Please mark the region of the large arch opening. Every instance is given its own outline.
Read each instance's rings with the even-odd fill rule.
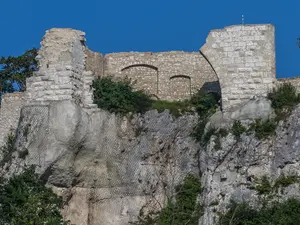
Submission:
[[[146,64],[136,64],[125,67],[121,71],[123,76],[125,76],[132,80],[134,88],[138,90],[143,90],[147,93],[153,95],[158,95],[158,68],[154,66]]]
[[[222,111],[222,92],[222,91],[219,77],[215,69],[210,61],[203,52],[203,51],[200,50],[200,53],[206,61],[210,66],[213,72],[214,73],[217,80],[218,81],[209,82],[205,82],[201,88],[201,90],[205,91],[206,92],[214,94],[215,98],[218,99],[219,104]]]
[[[202,86],[200,90],[203,92],[208,93],[210,93],[218,103],[222,111],[221,90],[220,86],[219,81],[216,81],[212,82],[205,82],[203,86]]]

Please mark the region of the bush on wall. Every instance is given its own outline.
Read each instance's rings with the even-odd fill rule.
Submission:
[[[130,80],[115,81],[112,77],[102,77],[94,80],[92,86],[94,89],[93,96],[94,94],[94,103],[98,105],[98,107],[106,110],[110,112],[115,113],[125,114],[130,112],[137,113],[143,113],[151,109],[156,109],[160,112],[164,111],[165,109],[169,109],[172,115],[177,117],[187,112],[195,111],[203,118],[210,114],[218,103],[218,99],[214,94],[201,91],[192,96],[191,100],[177,101],[152,100],[149,95],[148,95],[142,91],[134,91],[130,83]]]
[[[296,105],[300,103],[300,97],[296,89],[292,84],[288,83],[284,83],[277,88],[279,89],[274,89],[273,92],[269,93],[268,96],[272,103],[272,106],[275,110],[276,116],[276,120],[282,120],[286,118],[290,113]]]
[[[130,112],[137,113],[143,113],[151,108],[151,98],[142,91],[133,91],[129,80],[123,81],[115,81],[110,77],[104,77],[102,78],[98,78],[94,80],[92,86],[94,89],[93,96],[94,94],[94,103],[98,105],[98,107],[106,110],[110,112],[115,113],[126,114]]]

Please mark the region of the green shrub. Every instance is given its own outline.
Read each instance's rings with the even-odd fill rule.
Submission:
[[[229,211],[225,214],[220,216],[219,225],[280,225],[293,225],[300,224],[300,201],[293,199],[289,199],[283,202],[275,202],[263,207],[259,206],[252,207],[245,203],[240,203],[232,202],[229,206]]]
[[[233,201],[232,201],[229,206],[229,211],[225,214],[220,216],[219,223],[219,225],[258,225],[258,222],[257,224],[253,223],[259,216],[259,212],[252,208],[246,203],[237,203]]]
[[[176,193],[168,202],[166,206],[162,209],[160,213],[146,216],[147,217],[141,218],[138,222],[132,223],[138,225],[181,225],[185,224],[194,225],[198,225],[199,219],[203,213],[203,208],[197,201],[197,197],[202,191],[201,184],[198,178],[192,175],[187,175],[184,180],[182,185],[178,185],[175,189]]]
[[[178,117],[182,115],[187,112],[191,112],[192,111],[192,107],[191,103],[187,100],[183,101],[173,101],[155,100],[157,101],[153,101],[152,106],[153,109],[157,109],[158,112],[162,112],[167,109],[168,109],[173,116]]]
[[[22,174],[13,176],[10,180],[6,180],[2,178],[0,182],[0,224],[21,225],[27,225],[31,224],[42,225],[40,224],[49,225],[55,225],[66,224],[63,220],[60,214],[60,210],[62,206],[62,199],[54,194],[50,188],[45,187],[45,184],[39,179],[37,173],[36,175],[34,165],[24,170]]]
[[[258,192],[259,195],[264,195],[277,194],[280,187],[282,187],[284,188],[290,185],[295,183],[299,183],[299,179],[295,176],[285,176],[283,175],[276,179],[272,185],[271,181],[265,176],[264,176],[260,179],[256,179],[256,184],[257,184],[254,189]]]
[[[233,125],[231,130],[234,136],[238,138],[239,138],[241,134],[243,134],[247,130],[245,126],[243,126],[241,122],[237,120],[238,121],[234,121]]]
[[[285,84],[280,85],[278,89],[274,89],[273,92],[268,94],[268,98],[272,101],[272,106],[275,110],[276,116],[277,114],[276,120],[280,120],[285,119],[296,105],[300,103],[300,98],[298,94],[297,93],[296,89],[292,84],[288,83],[283,83]]]
[[[269,119],[263,122],[261,119],[257,119],[255,122],[250,125],[249,131],[254,131],[257,138],[261,140],[266,138],[274,134],[277,126],[277,124],[274,119]]]
[[[260,183],[255,187],[255,189],[258,193],[260,195],[266,195],[271,193],[273,189],[272,185],[268,178],[265,176],[264,176],[258,181],[256,182]]]
[[[190,101],[191,103],[195,108],[198,114],[201,118],[206,118],[212,115],[216,110],[219,104],[220,96],[216,94],[212,93],[208,93],[201,90],[192,96]]]
[[[213,134],[216,131],[209,129],[206,135],[205,131],[205,127],[208,121],[210,116],[211,116],[215,113],[219,103],[220,97],[219,95],[212,93],[207,93],[201,90],[191,97],[191,103],[196,110],[199,116],[199,117],[198,121],[193,130],[192,135],[195,139],[196,140],[200,142],[203,146],[207,144],[210,138]]]
[[[299,179],[295,176],[281,176],[275,181],[274,188],[277,192],[279,188],[279,187],[283,187],[284,188],[290,185],[295,183],[299,183]]]
[[[92,86],[94,89],[94,103],[98,105],[98,107],[106,110],[110,112],[115,113],[126,114],[130,112],[137,113],[143,113],[150,109],[152,102],[149,96],[144,93],[145,92],[139,91],[133,91],[129,81],[113,81],[111,77],[104,77],[102,78],[98,78],[94,80]]]
[[[270,99],[272,103],[272,107],[275,109],[281,109],[286,107],[291,108],[298,104],[300,99],[299,100],[299,96],[297,94],[296,89],[292,84],[288,83],[283,83],[285,84],[280,85],[278,89],[273,91],[273,92],[268,94],[268,98]]]
[[[17,151],[16,150],[14,146],[15,140],[14,135],[10,134],[10,136],[9,134],[6,140],[6,143],[2,146],[0,148],[0,154],[2,154],[2,160],[0,162],[0,167],[2,167],[7,163],[11,161],[12,159],[13,152]]]
[[[197,93],[192,96],[190,100],[176,101],[171,101],[159,100],[153,101],[152,105],[152,109],[153,108],[158,110],[158,112],[162,112],[166,109],[170,110],[171,114],[177,117],[187,112],[192,112],[194,108],[198,114],[202,119],[207,117],[215,112],[218,104],[218,98],[215,94],[211,93],[207,93],[203,91],[198,91]]]

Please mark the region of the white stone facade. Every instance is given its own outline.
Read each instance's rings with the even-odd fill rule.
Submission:
[[[274,26],[268,24],[266,25],[240,25],[227,27],[221,30],[215,30],[211,31],[206,41],[206,43],[200,50],[206,57],[213,67],[218,77],[221,88],[222,98],[222,105],[224,112],[233,109],[240,104],[250,99],[255,96],[264,96],[275,87],[276,83],[275,54],[275,31]]]

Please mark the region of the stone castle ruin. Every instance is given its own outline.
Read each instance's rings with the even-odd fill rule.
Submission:
[[[88,110],[96,110],[97,106],[93,102],[93,91],[91,87],[92,82],[95,77],[112,76],[118,78],[128,78],[134,81],[134,88],[144,90],[155,98],[166,100],[180,100],[188,98],[202,88],[210,92],[215,92],[221,94],[222,111],[225,113],[248,101],[255,96],[264,96],[280,82],[289,82],[288,79],[276,80],[275,55],[275,31],[274,26],[267,24],[259,25],[242,25],[230,26],[223,29],[211,31],[208,36],[206,42],[199,52],[183,52],[177,51],[153,53],[149,52],[139,53],[141,52],[115,53],[104,55],[89,50],[85,44],[85,32],[71,29],[59,29],[55,28],[47,31],[41,43],[41,48],[38,55],[39,69],[33,76],[27,79],[27,91],[23,93],[4,94],[0,112],[0,133],[2,138],[9,132],[9,128],[16,129],[21,107],[25,105],[46,105],[53,101],[68,100],[73,99],[84,108]],[[297,78],[292,83],[299,83]]]

